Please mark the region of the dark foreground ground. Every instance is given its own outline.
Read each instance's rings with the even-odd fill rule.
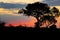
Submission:
[[[54,28],[32,28],[20,27],[22,26],[18,27],[1,27],[0,25],[1,29],[0,27],[0,32],[60,32],[60,29]]]

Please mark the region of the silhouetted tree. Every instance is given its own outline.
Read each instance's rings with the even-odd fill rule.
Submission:
[[[40,26],[40,19],[41,21],[40,17],[44,17],[42,16],[47,13],[47,14],[50,13],[50,8],[47,4],[38,2],[30,4],[29,3],[26,7],[26,9],[22,9],[23,11],[23,15],[24,14],[28,16],[33,16],[37,19],[36,26],[38,29]],[[19,11],[18,13],[22,13],[22,12]]]

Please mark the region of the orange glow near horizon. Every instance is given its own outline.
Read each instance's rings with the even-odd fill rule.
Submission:
[[[34,25],[34,21],[29,22],[25,22],[21,21],[22,22],[18,22],[14,21],[16,22],[11,22],[6,24],[5,26],[10,26],[10,25],[15,27],[16,26],[20,26],[20,25],[29,27],[33,27]]]
[[[19,25],[30,27],[34,27],[36,25],[34,23],[38,21],[33,17],[28,18],[30,19],[30,21],[26,20],[26,21],[23,20],[19,21],[21,20],[12,21],[8,22],[5,26],[11,26],[9,25],[16,27],[17,26],[21,26]]]

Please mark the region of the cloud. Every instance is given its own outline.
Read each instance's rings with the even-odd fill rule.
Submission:
[[[39,1],[42,2],[44,0],[0,0],[0,2],[9,3],[31,3]]]
[[[53,6],[60,6],[60,0],[44,0],[44,3],[45,1],[48,5]]]
[[[25,4],[19,4],[7,3],[0,2],[0,8],[23,8],[27,5]]]

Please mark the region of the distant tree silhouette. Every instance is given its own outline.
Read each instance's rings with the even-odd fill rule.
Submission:
[[[0,29],[3,29],[5,26],[5,22],[0,22]]]
[[[9,24],[10,27],[15,27],[11,24]]]
[[[3,25],[4,27],[5,23],[5,22],[0,21],[0,25]]]
[[[47,4],[38,2],[30,4],[29,3],[26,7],[26,9],[22,9],[23,11],[23,15],[24,14],[28,16],[34,16],[37,20],[36,24],[35,22],[37,28],[41,27],[40,26],[40,23],[41,19],[39,18],[43,17],[44,14],[46,14],[50,13],[50,8]],[[22,13],[22,12],[19,11],[18,13]]]

